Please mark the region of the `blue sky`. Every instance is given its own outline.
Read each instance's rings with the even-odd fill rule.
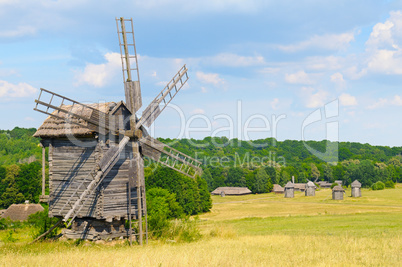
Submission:
[[[133,17],[144,107],[139,111],[138,116],[182,65],[187,63],[190,78],[188,85],[173,99],[174,106],[165,110],[150,130],[155,137],[184,137],[201,138],[212,135],[250,139],[274,137],[280,140],[292,139],[353,141],[378,145],[402,146],[400,115],[402,111],[402,1],[313,1],[260,1],[222,0],[186,1],[182,0],[114,1],[71,0],[67,1],[25,0],[0,0],[0,115],[0,129],[11,129],[16,126],[25,127],[38,127],[46,116],[31,110],[41,87],[83,102],[120,101],[124,96],[115,17]],[[318,111],[322,116],[313,121],[309,115]],[[336,108],[330,112],[325,109],[335,103]],[[328,127],[329,123],[335,123],[337,127]]]

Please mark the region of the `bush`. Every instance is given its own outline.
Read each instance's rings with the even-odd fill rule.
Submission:
[[[179,218],[183,216],[183,211],[180,205],[176,201],[176,196],[165,189],[159,188],[152,188],[147,191],[147,201],[148,223],[149,229],[153,236],[157,237],[161,237],[163,233],[169,228],[169,220],[173,218]]]
[[[338,186],[338,183],[334,183],[331,185],[331,189],[332,189],[336,186]]]
[[[33,239],[37,238],[39,236],[49,230],[58,220],[57,218],[49,218],[48,213],[48,207],[45,207],[44,211],[38,212],[34,214],[29,215],[27,223],[32,227],[31,235]],[[45,238],[49,238],[54,237],[57,235],[57,228],[53,229],[48,235],[45,236]]]
[[[385,184],[385,188],[395,188],[395,183],[391,180],[387,181],[383,184]]]
[[[384,190],[385,188],[385,184],[383,182],[379,181],[376,181],[378,182],[372,184],[371,189],[374,190]]]

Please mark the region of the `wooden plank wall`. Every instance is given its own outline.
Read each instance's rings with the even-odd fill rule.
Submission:
[[[49,212],[49,216],[64,216],[69,210],[71,206],[66,206],[62,211],[62,208],[76,189],[95,166],[101,157],[109,148],[103,143],[95,143],[97,146],[89,146],[90,142],[94,142],[95,139],[85,139],[79,140],[84,144],[88,144],[88,147],[75,145],[67,139],[53,139],[50,145],[49,154],[50,178],[49,185],[50,189]],[[90,217],[99,219],[127,217],[128,213],[128,172],[129,162],[128,158],[132,149],[128,146],[126,150],[122,153],[121,158],[105,178],[102,183],[99,189],[94,192],[89,198],[77,217]],[[137,204],[136,197],[137,191],[134,187],[132,190],[132,212],[133,218],[136,218],[136,210]],[[81,187],[72,199],[73,204],[82,193],[85,188]],[[92,180],[88,179],[88,183]]]

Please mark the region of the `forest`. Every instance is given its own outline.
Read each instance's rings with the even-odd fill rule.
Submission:
[[[163,168],[148,160],[146,164],[145,172],[147,189],[156,188],[162,188],[173,194],[180,205],[180,211],[186,214],[196,214],[209,210],[211,205],[208,193],[220,186],[246,186],[254,193],[270,192],[274,184],[284,185],[294,177],[296,182],[303,183],[309,180],[316,181],[324,180],[332,183],[336,180],[343,180],[343,185],[347,186],[356,179],[360,181],[363,187],[369,187],[378,181],[390,184],[402,181],[402,147],[373,146],[369,144],[363,144],[351,142],[306,141],[308,142],[290,140],[278,141],[272,138],[256,140],[251,142],[221,137],[207,137],[202,140],[186,139],[177,140],[160,138],[159,140],[197,159],[202,162],[203,173],[199,179],[191,181],[186,177],[169,169]],[[12,130],[0,130],[0,208],[6,208],[13,203],[21,203],[26,200],[38,203],[41,187],[41,150],[38,138],[33,138],[34,128],[26,129],[17,127]],[[306,145],[319,151],[328,153],[328,158],[338,158],[338,161],[322,161],[307,150]]]

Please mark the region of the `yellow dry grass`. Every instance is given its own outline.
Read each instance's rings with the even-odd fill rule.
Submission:
[[[165,243],[152,240],[149,245],[128,247],[126,244],[117,242],[103,244],[85,243],[77,246],[68,241],[49,242],[27,245],[25,241],[14,244],[0,242],[0,266],[42,266],[46,265],[59,266],[401,266],[402,244],[401,240],[402,226],[402,188],[399,184],[398,189],[390,189],[382,191],[372,191],[364,190],[362,198],[354,199],[346,197],[344,201],[331,201],[330,190],[320,190],[315,198],[308,198],[297,192],[295,199],[284,199],[282,195],[265,194],[236,197],[213,197],[214,204],[212,212],[200,216],[200,225],[203,235],[201,240],[191,243]],[[0,238],[5,234],[0,232]]]

